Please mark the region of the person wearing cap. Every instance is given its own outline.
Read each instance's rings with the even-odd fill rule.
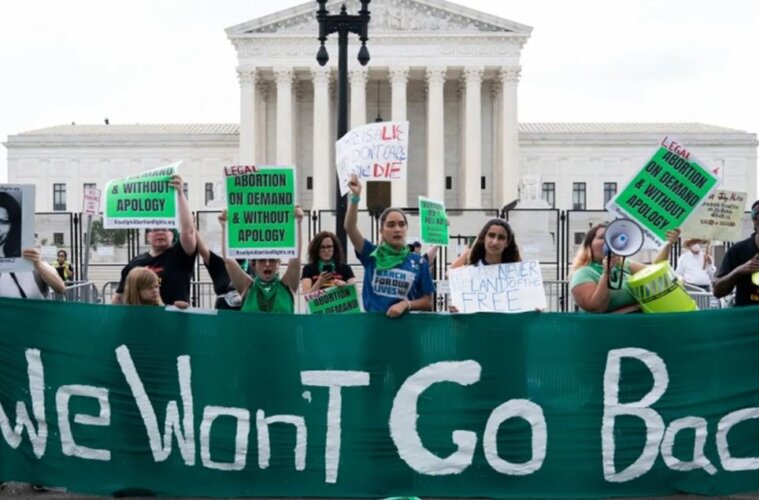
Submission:
[[[410,252],[414,253],[421,256],[425,260],[426,260],[431,270],[432,270],[435,261],[439,250],[439,245],[432,246],[425,254],[421,254],[422,243],[418,241],[414,241],[413,243],[408,244]]]
[[[683,243],[683,247],[688,250],[682,253],[678,260],[675,272],[678,277],[682,279],[685,283],[702,289],[706,291],[710,291],[712,277],[713,277],[716,270],[711,257],[708,252],[708,242],[697,239],[688,239]]]
[[[191,212],[186,198],[183,193],[183,179],[177,175],[173,175],[169,183],[177,192],[177,208],[179,223],[179,242],[174,242],[172,229],[166,228],[154,228],[146,231],[150,250],[134,258],[122,269],[120,282],[112,299],[112,304],[122,304],[126,278],[131,270],[136,267],[146,267],[154,271],[160,279],[160,293],[163,304],[184,307],[189,303],[190,289],[197,249],[197,240]]]
[[[759,199],[753,203],[751,210],[751,217],[754,232],[746,239],[734,244],[728,249],[712,284],[714,296],[720,298],[727,296],[735,289],[735,306],[759,305],[759,254]]]

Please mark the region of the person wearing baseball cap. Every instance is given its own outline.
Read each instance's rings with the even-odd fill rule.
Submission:
[[[728,249],[712,285],[715,297],[720,298],[730,294],[735,288],[735,306],[759,305],[759,199],[753,203],[751,210],[751,218],[754,230],[753,234],[746,239],[736,243]]]

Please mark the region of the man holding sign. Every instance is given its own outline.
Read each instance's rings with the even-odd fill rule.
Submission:
[[[179,227],[179,242],[173,243],[173,234],[171,228],[163,227],[147,229],[147,236],[150,247],[150,251],[137,256],[122,269],[120,281],[112,300],[112,304],[122,304],[125,281],[126,277],[134,267],[146,267],[152,270],[159,276],[161,298],[164,304],[171,305],[185,306],[189,303],[190,287],[197,250],[197,240],[191,212],[186,198],[183,193],[183,181],[181,177],[175,174],[171,178],[169,182],[170,187],[176,192]]]
[[[754,228],[754,232],[750,237],[731,246],[724,258],[713,284],[713,290],[715,297],[720,298],[727,295],[736,289],[735,306],[759,305],[759,261],[759,199],[751,206],[751,216]]]

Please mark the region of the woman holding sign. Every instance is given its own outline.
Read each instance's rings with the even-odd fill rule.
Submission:
[[[646,264],[625,260],[623,270],[619,266],[622,257],[612,254],[608,256],[604,254],[604,237],[607,224],[602,223],[594,226],[586,233],[584,240],[573,261],[570,282],[570,289],[575,302],[583,311],[599,313],[622,313],[637,312],[641,309],[629,286],[628,277],[645,268]],[[667,261],[672,245],[678,240],[680,229],[667,231],[667,241],[654,259],[654,263]],[[618,289],[610,289],[608,285],[609,281],[607,275],[607,261],[611,258],[612,274],[612,281],[617,282],[620,278],[619,273],[621,272],[622,286]]]
[[[14,196],[5,192],[0,192],[0,258],[4,257],[15,258],[21,257],[21,225],[22,215],[21,206]]]
[[[435,291],[428,264],[418,255],[410,251],[406,243],[408,225],[405,213],[399,208],[388,208],[380,215],[381,243],[377,246],[364,238],[357,226],[358,205],[362,188],[357,176],[353,175],[349,183],[349,203],[344,226],[364,268],[364,282],[362,294],[364,309],[368,312],[382,312],[393,319],[413,310],[424,311],[432,310],[432,295]]]
[[[314,291],[333,286],[343,286],[347,284],[354,284],[356,280],[351,267],[346,264],[344,251],[340,242],[334,233],[327,231],[322,231],[315,236],[310,243],[308,249],[309,263],[302,268],[301,283],[303,294],[307,293],[314,289]]]
[[[222,236],[222,253],[229,276],[237,291],[242,297],[241,312],[263,312],[285,314],[294,314],[294,297],[299,285],[301,244],[302,240],[302,226],[303,212],[300,206],[295,206],[295,215],[297,223],[297,246],[296,257],[290,259],[285,274],[280,278],[279,273],[280,259],[255,259],[255,278],[251,277],[243,270],[235,259],[227,257],[226,246],[226,237]],[[225,227],[227,220],[227,210],[223,210],[219,217],[223,236],[225,233]]]
[[[480,232],[471,248],[467,249],[451,263],[451,268],[461,267],[465,265],[488,265],[521,262],[520,252],[513,232],[507,221],[498,217],[487,222]]]

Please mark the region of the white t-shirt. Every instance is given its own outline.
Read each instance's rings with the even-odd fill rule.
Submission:
[[[47,298],[49,288],[42,280],[37,271],[27,272],[14,272],[16,273],[4,272],[0,273],[0,297],[17,298],[23,298],[24,296],[29,299],[43,300]]]
[[[708,265],[704,270],[704,262],[705,254],[702,252],[695,254],[689,250],[681,254],[677,265],[676,274],[689,284],[701,286],[705,286],[710,285],[711,281],[716,269],[713,263]]]

